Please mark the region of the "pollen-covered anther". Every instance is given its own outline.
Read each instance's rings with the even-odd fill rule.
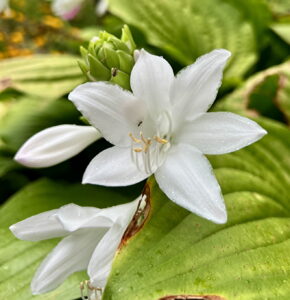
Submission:
[[[133,142],[134,142],[141,145],[142,147],[133,148],[133,151],[138,153],[139,152],[143,152],[147,153],[147,152],[149,148],[152,143],[152,140],[149,138],[145,138],[142,132],[140,132],[140,135],[141,139],[134,137],[132,133],[129,133],[129,135]]]
[[[168,140],[161,138],[157,136],[154,136],[154,140],[159,143],[162,144],[167,144],[168,142]]]
[[[141,140],[136,138],[137,137],[134,137],[132,133],[129,133],[129,135],[133,142],[139,143],[143,142]]]

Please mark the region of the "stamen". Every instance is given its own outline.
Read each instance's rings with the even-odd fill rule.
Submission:
[[[84,295],[84,290],[85,286],[84,288],[84,282],[80,282],[80,289],[81,299],[84,300],[86,299]]]
[[[86,288],[87,298],[89,298],[89,293],[90,295],[89,290],[89,286],[88,285],[89,281],[87,280],[86,279],[85,284]]]
[[[147,156],[147,160],[149,172],[147,173],[153,173],[151,166],[153,166],[151,164],[150,151],[148,151]]]
[[[146,154],[152,142],[151,139],[147,139],[147,143],[145,143],[144,147],[144,151]]]
[[[144,151],[143,153],[142,151],[143,165],[144,163],[145,173],[149,174],[148,166],[148,162],[147,158],[146,160],[147,156]]]
[[[157,136],[154,136],[154,140],[161,144],[164,144],[168,143],[168,140],[161,138]]]
[[[135,164],[138,170],[145,173],[152,174],[156,169],[163,161],[165,157],[165,154],[170,147],[170,140],[172,128],[172,123],[171,116],[168,112],[164,112],[164,114],[160,115],[156,121],[156,128],[155,135],[151,138],[144,135],[141,130],[137,139],[131,132],[129,135],[132,141],[131,146],[131,154],[132,160]],[[143,123],[138,123],[138,127],[140,125]]]
[[[130,138],[135,142],[137,143],[141,143],[142,141],[141,140],[134,137],[132,133],[129,133]]]
[[[145,138],[142,132],[140,132],[140,136],[142,141],[143,141],[144,144],[148,144],[148,139]]]
[[[97,288],[93,287],[90,283],[91,282],[87,280],[80,283],[81,299],[84,300],[99,300],[103,297],[102,296],[103,289],[99,288]],[[86,289],[86,295],[84,295],[84,289]]]

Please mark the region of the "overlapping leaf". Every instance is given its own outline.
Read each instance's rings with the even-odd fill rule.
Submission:
[[[246,81],[244,85],[233,93],[229,95],[219,103],[216,107],[217,110],[229,110],[237,112],[245,113],[249,115],[260,115],[275,119],[280,121],[290,123],[290,62],[288,61],[283,64],[270,68],[255,75]]]
[[[71,91],[76,86],[84,81],[82,74],[76,62],[77,61],[77,57],[69,55],[54,55],[49,54],[45,55],[38,55],[20,58],[7,59],[0,62],[0,91],[4,90],[8,88],[12,88],[22,92],[28,94],[45,98],[57,98]]]
[[[251,1],[251,6],[247,5],[241,1],[208,0],[200,1],[190,0],[166,1],[160,0],[152,1],[140,0],[136,1],[124,0],[109,0],[111,12],[119,17],[124,21],[137,27],[146,35],[149,43],[165,51],[182,64],[187,65],[193,62],[197,57],[214,49],[219,48],[224,48],[230,50],[233,54],[225,75],[227,79],[239,79],[254,63],[257,57],[256,50],[257,46],[256,41],[256,33],[261,31],[267,21],[267,11],[264,5],[260,2],[255,0]],[[259,23],[258,27],[254,25]]]
[[[177,295],[194,295],[199,299],[251,300],[270,299],[290,299],[290,261],[289,257],[290,235],[290,197],[289,193],[290,183],[289,171],[290,133],[287,128],[270,121],[261,121],[261,125],[270,133],[261,141],[247,148],[231,154],[211,157],[215,172],[222,187],[229,215],[229,219],[226,225],[217,225],[202,219],[175,205],[164,196],[152,178],[149,183],[152,210],[144,226],[121,250],[115,261],[103,300],[127,300],[188,299]]]
[[[63,99],[53,100],[42,99],[29,97],[19,97],[7,113],[0,120],[0,137],[11,149],[15,151],[31,136],[41,130],[51,126],[67,123],[74,123],[78,121],[79,114],[72,104],[67,100]]]

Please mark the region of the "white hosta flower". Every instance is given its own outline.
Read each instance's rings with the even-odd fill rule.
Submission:
[[[77,15],[80,10],[81,6],[84,1],[85,0],[54,0],[52,4],[52,10],[54,14],[60,17],[65,20],[70,20],[74,18]]]
[[[70,20],[76,17],[80,10],[82,5],[85,0],[53,0],[52,6],[52,10],[54,14],[60,17],[65,20]],[[98,16],[102,16],[107,10],[107,1],[105,0],[101,0],[97,3],[96,8],[96,13]]]
[[[34,168],[47,167],[52,166],[72,157],[80,152],[89,145],[100,138],[101,136],[100,132],[91,126],[63,125],[60,125],[51,127],[39,132],[26,141],[18,151],[14,159],[23,165]]]
[[[141,50],[137,61],[132,70],[130,81],[133,93],[123,90],[119,86],[102,82],[86,83],[76,88],[68,97],[89,121],[94,126],[100,130],[104,138],[116,146],[103,151],[94,158],[87,168],[82,182],[108,186],[122,186],[134,184],[155,173],[155,177],[160,187],[171,200],[183,207],[201,216],[218,223],[225,223],[227,218],[225,207],[218,182],[214,176],[212,169],[204,154],[220,154],[235,151],[256,141],[266,134],[265,130],[251,120],[229,112],[206,112],[214,101],[221,82],[223,69],[231,53],[222,49],[213,51],[201,57],[192,65],[184,69],[175,77],[172,69],[168,62],[161,57],[155,56]]]
[[[9,8],[8,1],[9,0],[0,0],[0,13],[4,11]]]
[[[135,201],[125,204],[103,209],[92,207],[82,207],[72,204],[36,215],[11,226],[10,229],[17,238],[30,241],[36,241],[65,236],[65,237],[44,260],[38,269],[32,281],[31,286],[33,294],[37,294],[44,293],[56,288],[70,275],[75,272],[87,269],[88,274],[90,278],[90,286],[97,288],[102,288],[105,286],[111,267],[114,256],[119,245],[123,235],[136,211],[140,199],[136,199]]]

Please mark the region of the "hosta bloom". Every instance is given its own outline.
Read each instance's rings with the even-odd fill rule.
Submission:
[[[70,20],[74,18],[79,12],[83,3],[86,0],[53,0],[52,7],[54,14],[60,17],[65,20]],[[97,15],[102,15],[106,12],[107,8],[107,0],[100,0],[97,5],[96,7],[96,11]]]
[[[22,221],[11,226],[10,229],[16,237],[23,240],[36,241],[59,237],[65,237],[44,260],[38,269],[31,284],[32,294],[38,294],[47,292],[55,288],[59,285],[71,274],[77,271],[83,270],[87,270],[90,280],[90,285],[96,288],[102,288],[104,287],[111,268],[111,264],[122,237],[136,210],[138,205],[139,199],[130,203],[103,209],[92,207],[81,207],[74,204],[70,204],[63,207],[39,214]]]
[[[9,7],[8,0],[0,0],[0,13],[4,11]]]
[[[52,166],[72,157],[80,152],[90,144],[99,139],[101,136],[100,132],[91,126],[81,126],[65,124],[66,125],[60,125],[48,128],[36,134],[26,141],[18,151],[15,157],[15,160],[28,167],[36,168]]]
[[[203,154],[221,154],[235,151],[252,143],[264,136],[266,132],[257,124],[251,120],[229,112],[206,112],[214,101],[221,82],[223,69],[230,54],[227,50],[215,50],[201,57],[193,64],[183,70],[175,77],[172,68],[164,59],[141,50],[139,57],[132,70],[130,80],[132,93],[124,90],[118,86],[104,82],[85,83],[76,88],[69,96],[76,106],[95,128],[99,129],[105,139],[115,145],[97,155],[88,166],[82,182],[108,186],[122,186],[134,184],[146,178],[154,173],[159,186],[170,199],[181,206],[199,215],[218,223],[224,223],[226,219],[226,211],[219,185],[208,161]]]

